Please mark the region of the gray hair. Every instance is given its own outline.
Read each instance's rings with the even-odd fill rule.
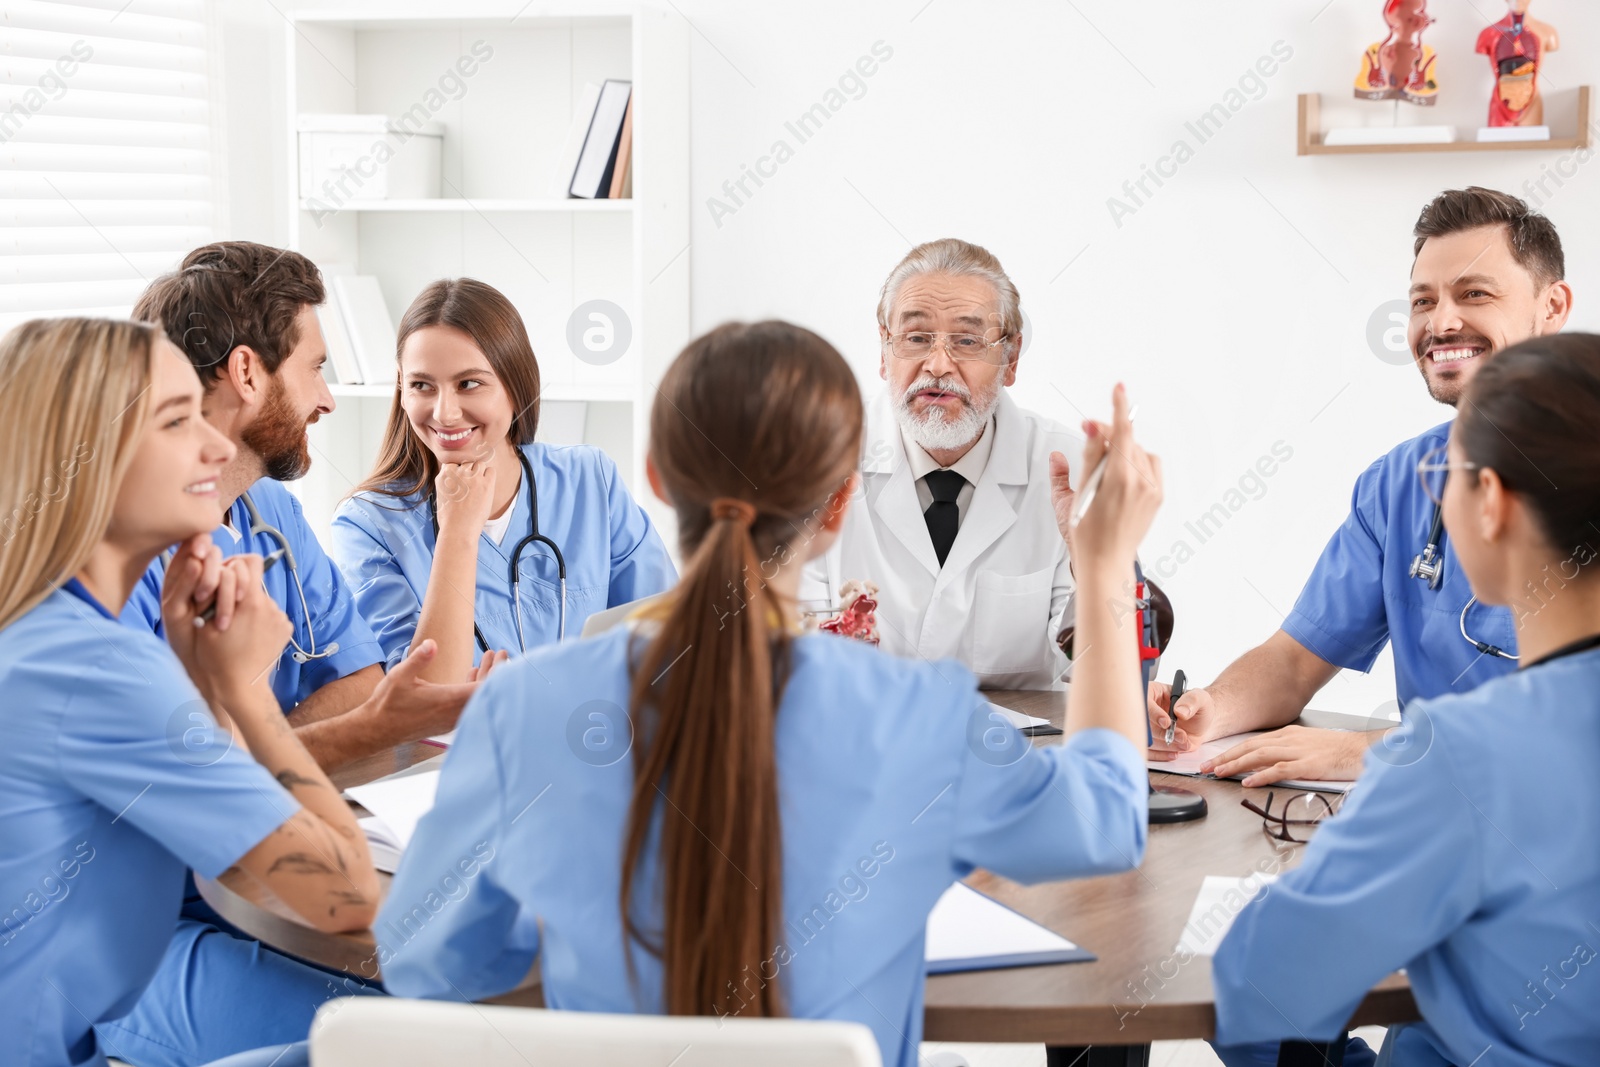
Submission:
[[[984,248],[956,238],[946,238],[925,243],[913,248],[891,272],[882,289],[877,314],[879,326],[887,331],[890,312],[904,283],[914,277],[926,274],[939,274],[980,278],[992,284],[998,293],[1000,325],[1007,336],[1014,337],[1023,329],[1018,291],[995,256]]]

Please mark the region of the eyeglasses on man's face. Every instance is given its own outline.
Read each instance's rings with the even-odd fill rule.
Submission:
[[[926,359],[936,347],[942,346],[954,361],[979,361],[995,365],[1003,365],[1009,360],[1011,335],[1004,335],[992,340],[980,334],[911,330],[889,335],[887,343],[892,353],[898,358],[910,360]]]

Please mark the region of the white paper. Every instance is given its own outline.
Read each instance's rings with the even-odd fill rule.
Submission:
[[[355,800],[383,822],[392,833],[393,839],[402,851],[409,843],[421,818],[433,807],[441,771],[436,769],[419,773],[392,777],[348,789],[345,794]]]
[[[1219,738],[1203,743],[1195,750],[1179,754],[1170,761],[1147,759],[1147,769],[1194,777],[1203,777],[1200,767],[1208,760],[1219,756],[1233,747],[1253,737],[1258,736],[1262,731],[1242,733]],[[1347,780],[1316,781],[1291,779],[1272,784],[1277,788],[1346,793],[1355,782]],[[1237,780],[1243,775],[1233,775],[1232,779]]]
[[[926,930],[925,957],[929,963],[1077,949],[1075,944],[966,885],[956,882],[946,890],[929,914]]]
[[[403,850],[392,829],[380,818],[376,816],[359,817],[358,822],[368,842],[369,852],[374,866],[377,870],[392,874],[396,872],[400,856]]]
[[[1024,714],[991,702],[987,702],[992,712],[996,712],[1019,729],[1050,725],[1049,720]]]
[[[1206,876],[1176,948],[1176,952],[1204,956],[1212,956],[1244,906],[1264,887],[1276,881],[1277,875],[1259,872],[1245,877]]]

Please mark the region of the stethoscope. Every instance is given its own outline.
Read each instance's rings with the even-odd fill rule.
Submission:
[[[313,622],[299,574],[297,563],[292,548],[285,535],[275,527],[263,520],[248,491],[240,495],[249,516],[248,536],[252,538],[259,534],[265,535],[279,544],[287,571],[297,593],[306,627],[310,650],[303,649],[291,633],[290,642],[292,649],[291,657],[295,663],[302,664],[334,655],[340,650],[338,642],[333,642],[324,650],[318,652]]]
[[[557,565],[560,596],[558,619],[558,642],[564,639],[567,598],[566,592],[567,572],[563,555],[554,541],[538,532],[537,491],[530,462],[520,449],[515,449],[529,494],[529,533],[517,542],[510,556],[508,572],[519,652],[526,652],[520,598],[520,574],[519,559],[522,552],[529,544],[537,542],[546,546],[552,554]],[[431,524],[436,544],[439,534],[438,514],[435,491],[430,490],[429,498]],[[474,637],[481,651],[488,652],[490,647],[480,628],[474,619]]]
[[[1435,504],[1427,542],[1422,553],[1415,557],[1410,568],[1410,577],[1425,581],[1430,589],[1437,589],[1442,580],[1443,558],[1439,548],[1442,529],[1442,504]],[[1492,644],[1475,639],[1467,631],[1466,618],[1471,607],[1479,601],[1475,594],[1462,609],[1459,620],[1459,629],[1463,638],[1483,655],[1489,655],[1513,661],[1519,660],[1519,655],[1508,653]]]
[[[248,512],[249,524],[245,534],[248,539],[262,534],[275,541],[280,547],[276,553],[285,565],[300,602],[310,647],[309,651],[301,647],[292,634],[288,640],[293,650],[291,657],[295,663],[302,664],[334,655],[341,649],[337,641],[333,642],[324,650],[317,649],[313,620],[298,572],[297,562],[290,543],[280,530],[264,521],[248,491],[244,491],[240,497]],[[170,563],[173,553],[169,551],[163,555],[164,563]]]

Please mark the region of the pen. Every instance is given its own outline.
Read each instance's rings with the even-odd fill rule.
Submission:
[[[196,618],[195,623],[197,627],[214,619],[217,608],[216,601],[214,597],[201,611]],[[263,577],[284,556],[285,550],[280,548],[266,556],[263,562]]]
[[[1106,460],[1110,455],[1109,450],[1103,458],[1085,478],[1080,489],[1076,495],[1069,519],[1071,527],[1076,528],[1096,496],[1107,466]],[[1138,412],[1138,405],[1134,404],[1130,409],[1128,418],[1131,425]]]
[[[1169,745],[1174,743],[1177,725],[1176,712],[1176,705],[1179,699],[1184,693],[1186,685],[1186,676],[1182,670],[1176,670],[1169,699],[1169,723],[1164,735],[1164,742]]]

